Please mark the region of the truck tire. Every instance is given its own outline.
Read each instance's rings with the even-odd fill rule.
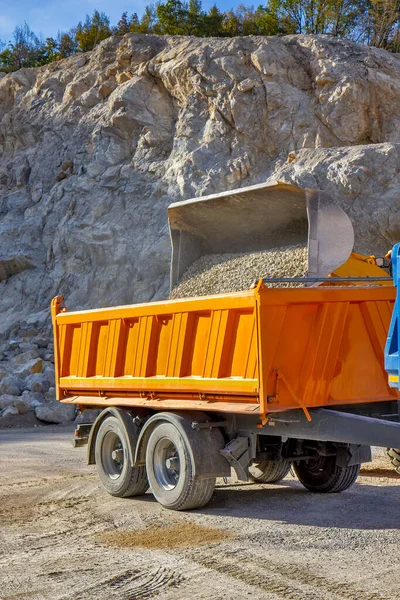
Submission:
[[[277,460],[270,460],[259,462],[253,462],[249,468],[249,476],[254,482],[261,483],[275,483],[281,480],[289,473],[291,466],[291,462],[281,457]]]
[[[149,486],[145,467],[132,467],[130,463],[128,449],[129,441],[120,423],[116,417],[111,416],[104,419],[99,428],[95,442],[95,458],[96,466],[99,478],[103,486],[109,494],[119,497],[128,497],[142,495],[146,492]]]
[[[353,485],[357,478],[360,470],[360,465],[354,465],[346,467],[340,467],[336,465],[336,457],[332,456],[327,457],[319,456],[318,457],[293,463],[294,470],[300,482],[309,490],[313,492],[324,493],[335,493],[343,491]]]
[[[396,472],[400,474],[400,448],[388,448],[387,450],[387,454],[390,459],[392,464],[396,471]]]
[[[194,466],[189,447],[184,436],[180,432],[178,426],[165,422],[157,425],[151,434],[146,449],[146,467],[150,486],[154,496],[159,503],[166,508],[174,510],[188,510],[205,506],[211,498],[215,485],[215,478],[199,479],[194,479]]]

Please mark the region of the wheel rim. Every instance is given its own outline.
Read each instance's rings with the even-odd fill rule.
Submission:
[[[317,476],[321,474],[325,471],[326,467],[326,461],[325,457],[319,456],[315,458],[308,459],[305,461],[305,466],[309,474],[317,475]]]
[[[160,486],[167,490],[171,490],[175,488],[178,483],[180,474],[180,464],[179,455],[176,447],[170,439],[166,438],[162,438],[157,443],[154,449],[153,458],[153,462],[154,474]]]
[[[124,465],[124,453],[122,441],[116,433],[109,431],[106,434],[103,440],[101,451],[102,465],[105,472],[112,479],[118,479],[121,475]]]

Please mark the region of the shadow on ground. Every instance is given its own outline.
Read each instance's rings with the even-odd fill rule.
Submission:
[[[392,485],[355,484],[350,490],[337,494],[317,494],[309,492],[297,481],[283,481],[280,485],[262,485],[249,483],[240,485],[222,485],[217,486],[210,502],[205,508],[190,512],[214,516],[257,519],[273,521],[290,524],[329,528],[369,530],[400,529],[400,486]],[[156,502],[151,493],[127,500],[137,502]]]
[[[238,487],[217,487],[209,505],[203,509],[196,511],[205,514],[276,521],[299,525],[370,530],[375,529],[400,529],[400,486],[392,485],[355,484],[352,488],[339,494],[317,494],[309,492],[298,481],[286,481],[278,486],[258,485],[249,484]]]

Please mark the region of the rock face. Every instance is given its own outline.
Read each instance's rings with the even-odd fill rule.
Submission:
[[[0,80],[0,344],[11,336],[26,344],[39,332],[44,340],[39,349],[45,349],[50,340],[48,301],[56,294],[64,294],[69,310],[152,300],[168,296],[169,242],[166,212],[169,202],[275,179],[328,190],[352,217],[356,234],[356,251],[381,253],[400,237],[400,57],[380,50],[324,36],[292,36],[268,38],[207,39],[128,35],[103,41],[94,51],[37,69],[23,69]],[[52,350],[19,367],[25,378],[42,372]]]

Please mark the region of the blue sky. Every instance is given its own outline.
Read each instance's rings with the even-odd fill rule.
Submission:
[[[85,14],[92,14],[94,9],[105,12],[110,17],[112,24],[116,24],[125,9],[129,13],[137,12],[140,16],[144,7],[152,1],[138,0],[134,2],[127,0],[0,0],[0,40],[7,41],[11,40],[15,26],[26,22],[36,34],[44,37],[57,35],[58,30],[67,30],[85,18]],[[240,0],[216,0],[217,5],[223,10],[239,4]],[[202,0],[203,8],[206,10],[214,4],[215,0]]]

